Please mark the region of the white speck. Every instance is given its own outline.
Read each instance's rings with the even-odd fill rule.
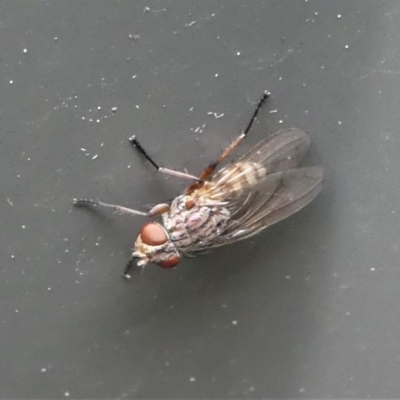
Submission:
[[[98,106],[97,109],[100,110],[103,108],[100,106]]]
[[[100,123],[100,119],[97,119],[96,122],[99,123]]]
[[[319,12],[314,12],[314,15],[317,16],[319,15]]]
[[[24,53],[27,53],[27,49],[25,47],[23,50]]]
[[[309,111],[310,110],[305,110],[304,114],[305,113],[307,115],[308,115]]]
[[[132,76],[132,79],[135,79],[137,75],[136,74]]]
[[[51,287],[48,287],[47,290],[50,291],[52,290]]]
[[[201,127],[197,127],[194,132],[197,133],[199,132],[200,128]]]
[[[194,109],[193,105],[189,110],[189,111],[193,111]]]
[[[95,246],[99,246],[99,243],[97,242],[96,241]]]
[[[97,159],[98,157],[97,153],[96,155],[93,156],[92,159],[93,160]]]
[[[58,41],[58,37],[56,35],[53,39],[54,41]]]
[[[270,114],[276,113],[279,111],[276,109],[274,110],[269,111]]]
[[[214,113],[210,111],[211,112],[207,112],[207,115],[212,115]]]
[[[215,77],[218,77],[220,75],[217,73],[216,72]]]
[[[286,275],[285,278],[287,279],[291,279],[291,276],[290,275]]]
[[[138,109],[140,108],[139,105],[134,106]]]
[[[93,122],[93,119],[89,119],[89,122]]]
[[[24,225],[22,225],[22,229],[25,229],[27,227]]]
[[[303,83],[302,86],[305,87],[306,85],[306,83]]]
[[[239,52],[238,50],[236,53],[237,56],[240,56],[241,54],[240,50]]]
[[[82,116],[81,119],[84,120],[86,119],[85,116]]]
[[[11,258],[14,259],[16,257],[13,255],[11,255]]]
[[[100,146],[103,147],[104,145],[104,143],[101,143]]]
[[[190,382],[193,382],[197,379],[194,377],[190,377],[189,381],[190,379]]]
[[[17,309],[16,308],[15,313],[18,313],[20,311]]]
[[[373,267],[369,270],[373,271],[377,270]]]
[[[118,109],[117,107],[112,107],[111,110],[113,113],[116,113]]]
[[[9,199],[7,197],[7,201],[10,206],[14,206],[13,202]]]
[[[70,394],[67,390],[64,394],[65,397],[69,397],[70,395]]]
[[[41,372],[43,373],[48,371],[47,370],[46,368],[41,368]]]
[[[88,151],[84,148],[79,149],[84,152]]]
[[[339,13],[337,16],[338,19],[341,19],[342,17],[341,13],[340,15]]]
[[[342,125],[342,121],[339,120],[338,123],[338,125]]]
[[[279,120],[279,123],[282,124],[283,122],[283,120]]]
[[[216,119],[218,119],[224,116],[226,114],[223,113],[219,114],[215,113],[213,114]]]
[[[345,49],[349,49],[349,45],[345,45]]]
[[[232,323],[233,325],[237,325],[238,323],[238,321],[237,320],[233,320]]]
[[[12,80],[10,80],[9,83],[12,84],[15,82]]]

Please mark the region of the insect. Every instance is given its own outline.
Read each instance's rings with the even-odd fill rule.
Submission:
[[[310,137],[305,131],[295,128],[281,131],[267,137],[236,161],[222,168],[216,169],[247,136],[261,108],[269,96],[267,90],[260,99],[246,128],[219,156],[216,161],[207,166],[199,176],[192,175],[159,166],[148,154],[134,136],[130,140],[140,153],[160,172],[190,180],[191,184],[169,204],[165,203],[158,204],[148,212],[144,212],[129,208],[96,200],[86,199],[74,199],[74,206],[105,207],[121,213],[150,217],[160,217],[162,222],[152,221],[143,225],[135,242],[132,256],[124,270],[124,276],[130,278],[129,273],[136,260],[138,267],[153,263],[163,268],[174,268],[183,257],[196,255],[206,250],[233,243],[250,237],[300,210],[315,198],[321,190],[323,178],[323,168],[319,166],[298,167],[310,145]]]

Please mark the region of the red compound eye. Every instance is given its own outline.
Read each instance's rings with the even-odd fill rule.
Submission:
[[[179,262],[180,261],[180,257],[178,255],[174,254],[167,259],[160,262],[157,262],[157,265],[163,268],[172,268],[176,266]]]
[[[144,244],[152,246],[156,246],[164,244],[169,240],[165,231],[159,224],[152,222],[145,224],[142,228],[140,232],[141,239]]]

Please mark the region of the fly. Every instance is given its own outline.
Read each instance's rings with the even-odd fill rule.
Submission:
[[[323,177],[323,168],[319,166],[307,167],[299,167],[310,145],[311,140],[308,133],[298,128],[280,131],[264,139],[236,161],[222,168],[217,168],[230,155],[247,136],[261,108],[270,95],[266,90],[257,105],[246,128],[219,156],[216,161],[207,166],[199,176],[192,175],[160,166],[153,160],[134,136],[129,139],[132,144],[159,172],[190,180],[190,186],[170,203],[162,203],[145,212],[96,200],[86,199],[74,199],[74,206],[105,207],[121,213],[149,217],[160,217],[160,222],[152,221],[144,224],[134,244],[132,256],[124,270],[124,276],[130,278],[129,272],[135,263],[141,267],[151,262],[163,268],[174,268],[184,256],[195,256],[202,251],[237,242],[257,234],[269,226],[286,218],[303,208],[315,198],[321,190]]]

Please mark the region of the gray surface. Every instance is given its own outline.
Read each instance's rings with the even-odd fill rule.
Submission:
[[[0,68],[1,256],[0,349],[0,398],[198,397],[400,397],[400,351],[399,180],[400,4],[397,0],[223,1],[8,1],[0,2],[1,61]],[[131,149],[126,139],[134,132],[157,159],[171,168],[199,172],[245,125],[257,99],[267,87],[274,95],[242,150],[282,127],[299,126],[309,131],[314,139],[309,164],[323,164],[328,172],[323,193],[310,207],[252,240],[182,263],[174,272],[148,267],[127,283],[120,275],[143,219],[108,215],[101,218],[83,210],[72,210],[70,200],[76,196],[91,196],[140,208],[175,196],[184,183],[158,175]],[[220,119],[207,115],[209,111],[226,114]],[[193,132],[205,123],[202,133]]]

